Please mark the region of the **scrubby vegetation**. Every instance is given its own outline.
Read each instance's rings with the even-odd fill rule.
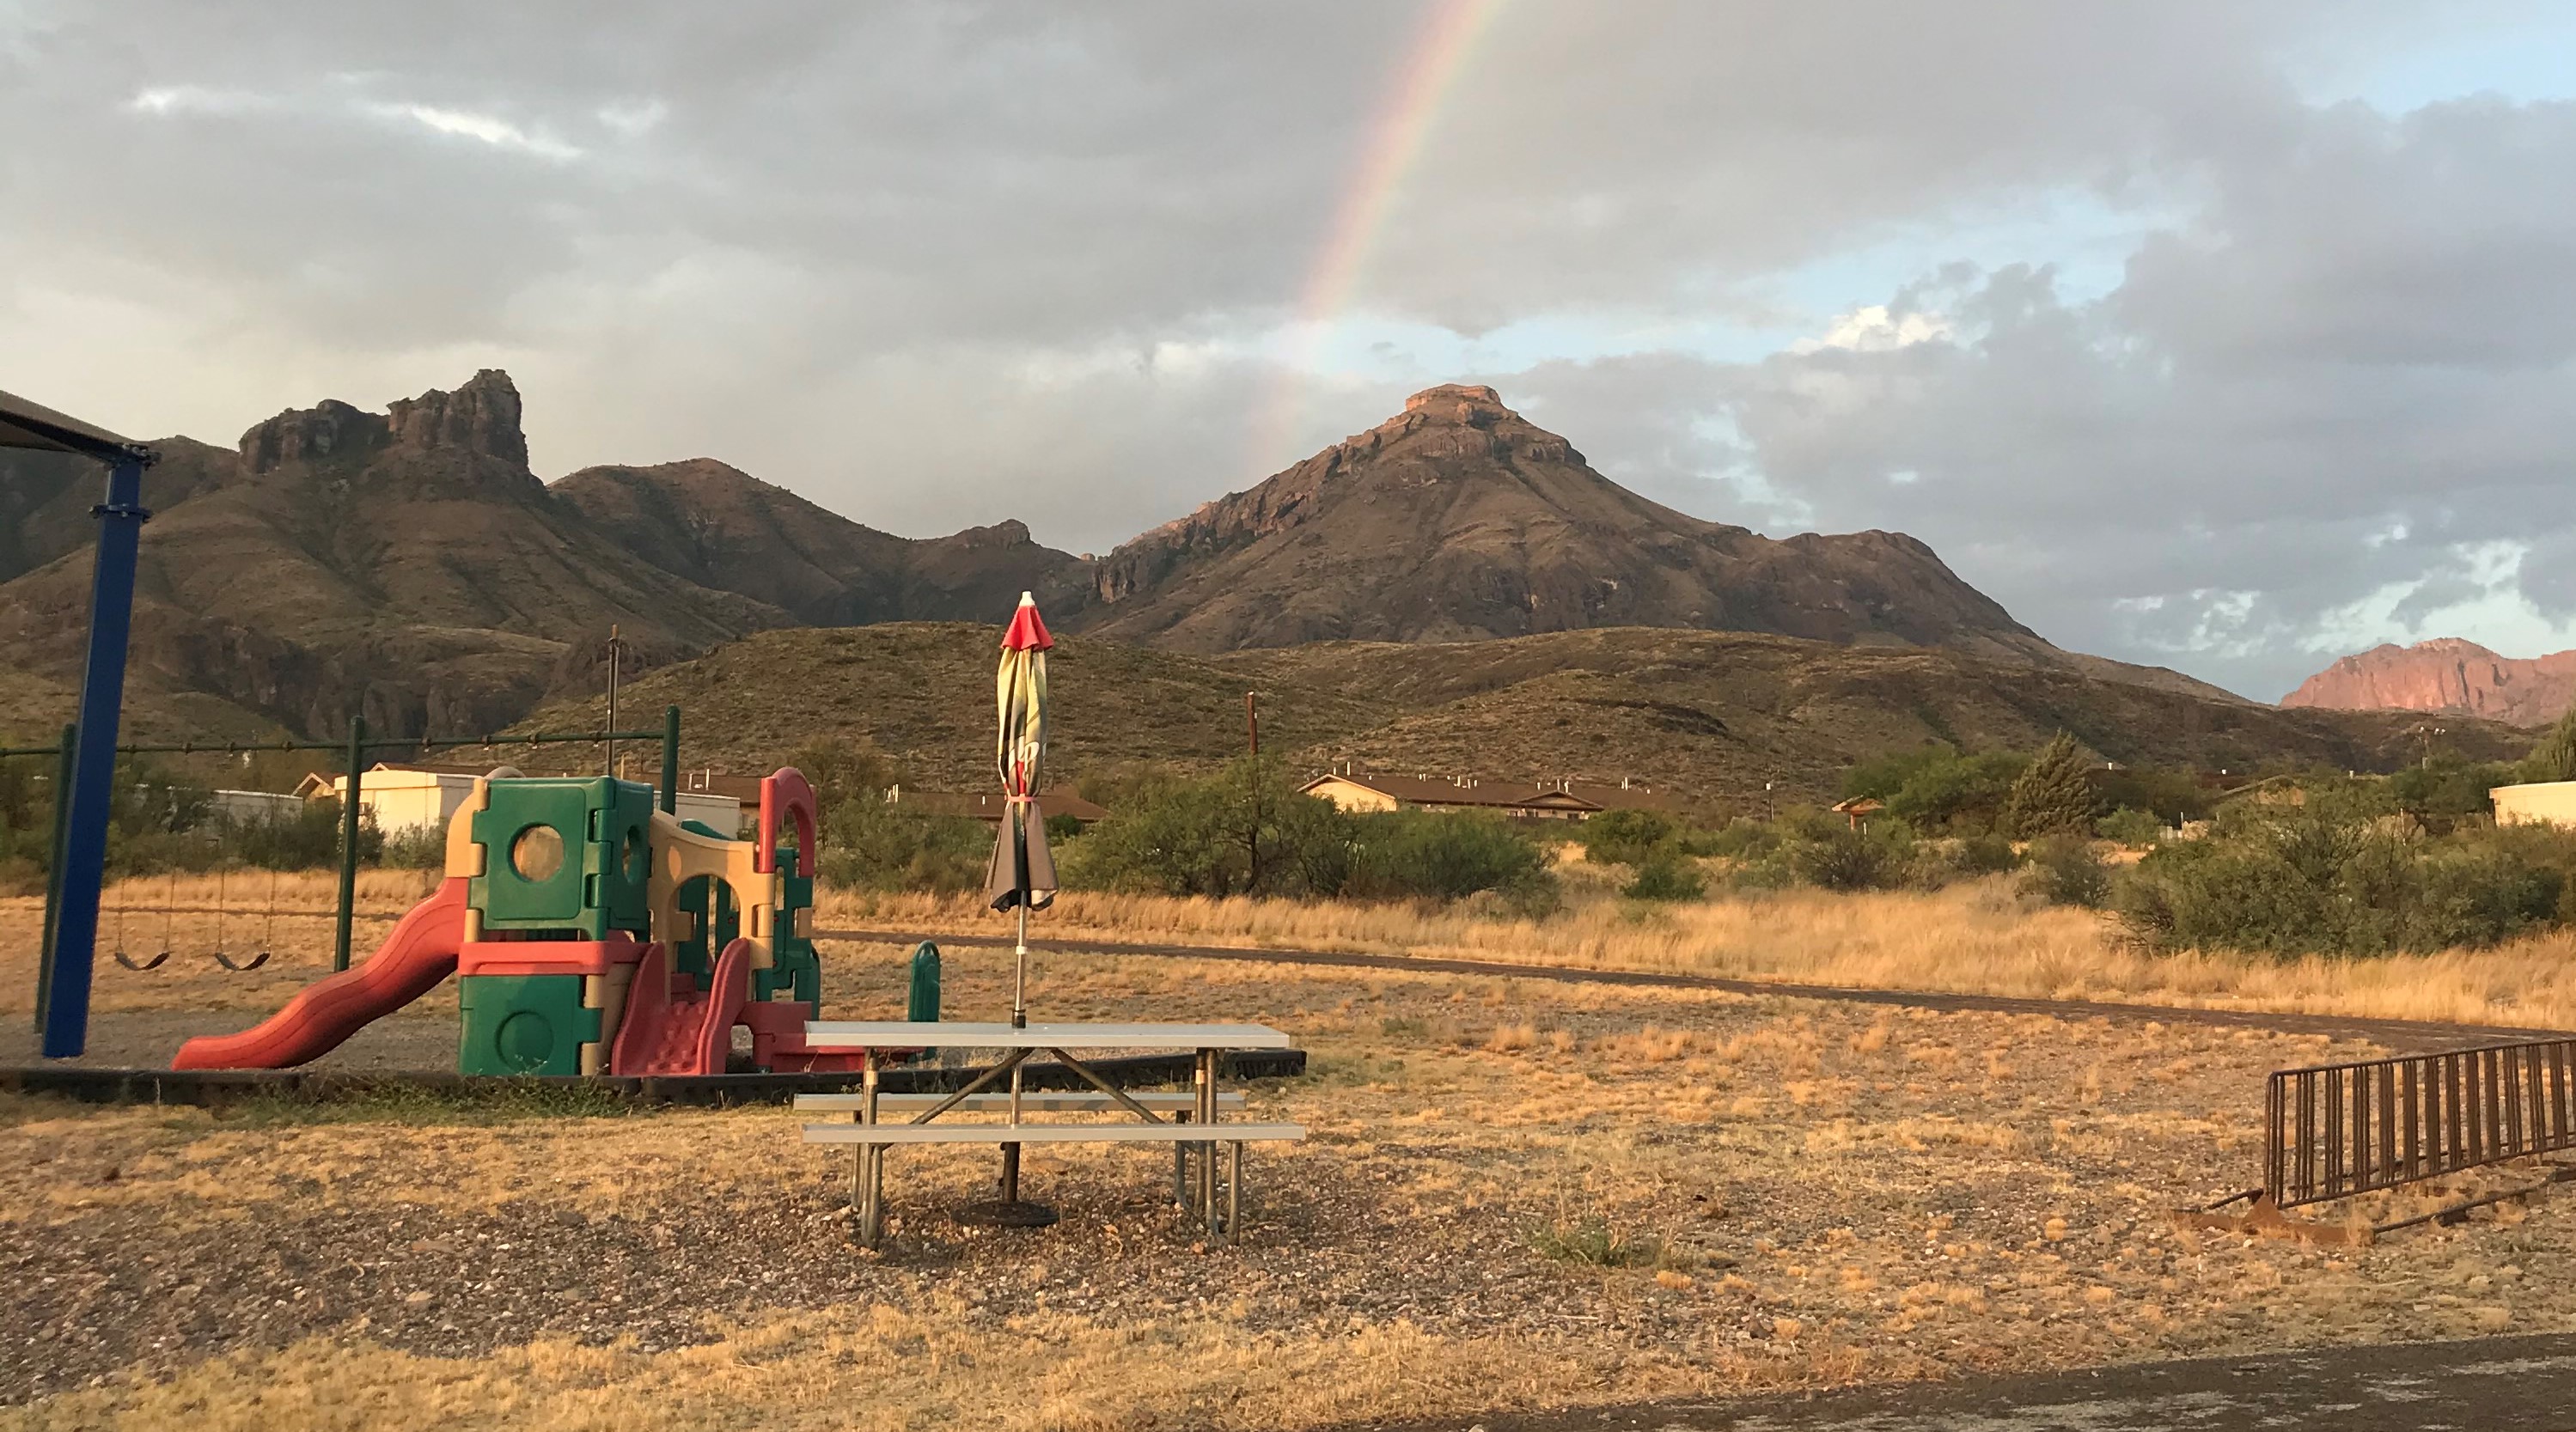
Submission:
[[[2251,801],[2228,806],[2205,837],[2158,847],[2117,883],[2113,903],[2125,925],[2156,948],[2224,948],[2282,955],[2364,955],[2483,946],[2564,921],[2570,872],[2576,870],[2576,834],[2549,828],[2470,825],[2436,835],[2399,808],[2386,788],[2353,782],[2299,788],[2300,801]]]
[[[1142,779],[1117,794],[1121,802],[1108,817],[1065,847],[1058,860],[1067,887],[1220,897],[1242,894],[1298,895],[1325,898],[1453,900],[1488,891],[1540,905],[1553,900],[1553,881],[1537,834],[1490,816],[1405,811],[1357,815],[1296,791],[1294,780],[1276,764],[1244,762],[1213,777]]]
[[[331,798],[305,802],[288,815],[246,819],[227,818],[216,809],[212,789],[155,762],[129,757],[119,762],[114,782],[107,851],[108,877],[207,872],[226,865],[278,870],[314,869],[337,864],[340,844],[340,804]],[[22,758],[0,761],[0,893],[41,894],[51,867],[54,818],[53,760]],[[371,864],[385,860],[386,841],[370,822],[360,829],[360,862]]]

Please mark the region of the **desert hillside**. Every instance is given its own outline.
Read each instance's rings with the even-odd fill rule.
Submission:
[[[2382,771],[2413,757],[2412,720],[2390,714],[2282,710],[1952,651],[1842,646],[1767,635],[1619,628],[1459,643],[1331,643],[1202,655],[1135,647],[1084,636],[1061,637],[1051,665],[1051,738],[1058,771],[1073,778],[1140,761],[1210,767],[1243,751],[1243,692],[1261,692],[1264,750],[1302,767],[1348,758],[1388,771],[1517,779],[1643,780],[1697,803],[1735,811],[1757,806],[1766,780],[1790,798],[1826,796],[1854,760],[1936,739],[1975,749],[2032,748],[2063,728],[2106,760],[2235,769],[2285,762]],[[760,769],[818,736],[872,743],[921,784],[968,789],[991,780],[993,626],[907,623],[853,629],[769,631],[643,676],[628,689],[629,711],[680,703],[687,713],[686,760],[737,770]],[[2445,738],[2451,748],[2479,758],[2521,755],[2529,737],[2493,723],[2462,719]],[[598,697],[550,705],[530,718],[529,728],[583,729],[604,717]]]

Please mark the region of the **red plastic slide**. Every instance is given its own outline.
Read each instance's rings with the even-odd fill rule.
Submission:
[[[464,935],[468,881],[449,877],[432,896],[407,913],[372,957],[351,969],[327,977],[302,990],[271,1018],[241,1033],[191,1038],[173,1059],[173,1069],[282,1068],[305,1063],[331,1051],[366,1024],[428,993],[454,970]]]
[[[732,1030],[745,1006],[752,947],[747,940],[735,939],[720,953],[706,992],[697,991],[689,975],[671,971],[668,956],[658,947],[639,969],[628,994],[624,1015],[611,1047],[610,1073],[620,1076],[682,1076],[726,1073]]]

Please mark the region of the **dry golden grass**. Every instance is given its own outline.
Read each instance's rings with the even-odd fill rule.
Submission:
[[[2222,952],[2148,953],[2127,942],[2106,916],[2025,902],[2001,878],[1928,893],[1829,894],[1805,890],[1651,907],[1612,898],[1600,871],[1570,867],[1568,908],[1540,922],[1514,918],[1473,900],[1448,907],[1241,899],[1213,900],[1066,892],[1037,922],[1037,935],[1341,951],[1680,972],[1801,983],[2576,1029],[2576,932],[2539,936],[2487,950],[2363,960],[2277,960]],[[336,884],[328,873],[285,874],[234,873],[221,886],[210,876],[120,881],[103,903],[101,954],[113,943],[121,908],[127,948],[141,958],[169,942],[189,970],[132,975],[101,959],[97,1008],[256,1008],[275,1003],[328,965]],[[1008,924],[972,898],[824,892],[820,925],[1005,932]],[[32,955],[42,902],[0,899],[0,1013],[32,1007]],[[398,916],[435,884],[434,872],[362,871],[355,948],[362,959]],[[237,955],[268,945],[277,953],[261,976],[226,976],[202,959],[219,941]],[[208,910],[222,903],[232,916],[157,914],[170,905]]]
[[[1889,892],[1843,895],[1803,890],[1650,907],[1609,897],[1600,878],[1577,871],[1567,909],[1542,921],[1512,918],[1470,901],[1448,908],[1245,899],[1214,900],[1066,892],[1037,924],[1041,934],[1460,958],[1662,971],[1831,985],[2315,1013],[2576,1029],[2576,933],[2550,934],[2484,950],[2365,960],[2275,959],[2221,952],[2149,953],[2128,943],[2105,915],[2025,902],[2004,878],[1964,884],[1933,893]],[[943,930],[1005,928],[971,897],[830,894],[818,914],[820,924]]]
[[[95,1009],[255,1009],[275,1005],[330,967],[338,880],[332,872],[231,871],[222,876],[163,876],[117,882],[103,893],[96,967]],[[435,871],[361,870],[358,881],[352,958],[363,960],[391,929],[392,922],[433,890],[440,876]],[[0,1014],[33,1010],[34,955],[43,924],[41,898],[0,898]],[[271,954],[269,965],[252,974],[225,973],[206,956],[219,948],[239,962],[266,948]],[[151,972],[126,971],[109,957],[121,938],[126,952],[141,961],[166,948],[174,951],[171,962]]]
[[[698,1341],[657,1351],[539,1335],[468,1355],[425,1352],[387,1316],[315,1338],[136,1368],[132,1376],[0,1411],[0,1428],[737,1427],[1269,1428],[1616,1402],[1848,1380],[2576,1325],[2576,1200],[2546,1198],[2504,1216],[2340,1254],[2167,1230],[2163,1210],[2242,1184],[2252,1171],[2265,1069],[2366,1051],[2312,1037],[1993,1014],[1894,1011],[1720,994],[1058,953],[1039,958],[1031,1003],[1042,1018],[1260,1019],[1293,1031],[1313,1055],[1309,1077],[1255,1093],[1254,1115],[1308,1123],[1310,1142],[1260,1157],[1250,1246],[1193,1256],[1169,1223],[1101,1225],[1104,1207],[1151,1193],[1169,1166],[1104,1150],[1032,1151],[1030,1174],[1069,1215],[1056,1231],[942,1250],[938,1211],[980,1194],[990,1155],[951,1150],[905,1155],[890,1182],[899,1252],[871,1268],[866,1295],[800,1311],[714,1306]],[[786,1201],[804,1220],[832,1208],[842,1164],[793,1140],[794,1114],[776,1109],[504,1124],[242,1122],[193,1110],[81,1109],[21,1099],[0,1104],[0,1230],[29,1247],[98,1224],[155,1229],[164,1262],[268,1219],[464,1227],[499,1210],[539,1223],[563,1209],[626,1227]],[[829,957],[829,1014],[874,1013],[901,999],[902,950],[846,945]],[[1007,1002],[1008,954],[979,948],[950,956],[951,1010],[972,1016]],[[807,1222],[776,1260],[855,1259],[832,1226]],[[1082,1300],[1122,1287],[1130,1301],[1105,1312]],[[1499,1290],[1479,1308],[1462,1307],[1458,1287]],[[0,1345],[37,1332],[0,1317]]]

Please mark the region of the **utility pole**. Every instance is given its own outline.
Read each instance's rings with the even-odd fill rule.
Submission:
[[[604,774],[613,777],[617,775],[615,733],[618,729],[617,707],[619,678],[620,627],[613,623],[607,645],[608,668],[606,729],[610,737],[604,744]]]
[[[1766,824],[1774,819],[1774,807],[1773,798],[1774,782],[1766,781],[1764,786],[1765,798],[1765,818]]]
[[[2415,732],[2422,738],[2422,756],[2420,764],[2422,768],[2429,769],[2431,749],[2434,737],[2446,733],[2447,728],[2427,723],[2418,725]]]
[[[1261,815],[1260,802],[1259,743],[1257,707],[1257,691],[1246,690],[1245,705],[1250,777],[1249,781],[1251,816],[1248,835],[1248,873],[1246,893],[1250,894],[1257,885],[1259,870],[1259,831]]]

